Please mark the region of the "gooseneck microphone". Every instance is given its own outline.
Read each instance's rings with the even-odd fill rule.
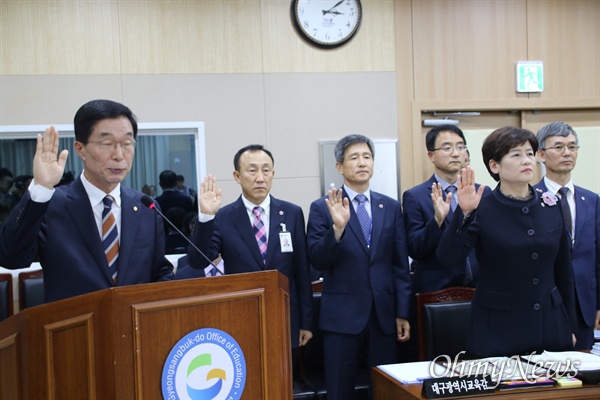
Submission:
[[[173,224],[156,206],[154,200],[150,196],[144,195],[141,199],[142,204],[149,208],[154,210],[190,244],[204,259],[218,271],[221,275],[225,275],[223,271],[216,266],[194,243]]]

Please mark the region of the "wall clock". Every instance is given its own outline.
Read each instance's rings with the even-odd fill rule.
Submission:
[[[362,8],[360,0],[293,0],[291,6],[291,15],[293,23],[300,36],[309,43],[323,49],[331,49],[339,47],[345,44],[353,38],[359,29],[362,17]]]

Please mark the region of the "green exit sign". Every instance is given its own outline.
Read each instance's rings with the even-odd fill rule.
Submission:
[[[516,92],[543,92],[544,87],[543,78],[543,61],[524,61],[522,62],[518,62],[516,67],[517,85]]]

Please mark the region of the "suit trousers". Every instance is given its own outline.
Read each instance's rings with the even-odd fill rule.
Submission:
[[[580,305],[578,297],[576,296],[577,305],[576,307],[577,327],[575,332],[574,332],[577,340],[573,350],[591,350],[594,344],[594,331],[593,327],[588,326],[584,320]]]
[[[373,306],[368,322],[363,331],[357,334],[347,334],[329,331],[323,331],[324,360],[327,395],[327,400],[345,400],[352,399],[356,383],[356,378],[361,358],[363,356],[368,369],[369,383],[369,398],[372,398],[372,387],[370,377],[370,368],[379,365],[397,363],[397,347],[396,334],[389,335],[382,332]]]

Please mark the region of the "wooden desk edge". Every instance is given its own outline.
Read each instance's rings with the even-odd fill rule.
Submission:
[[[600,397],[600,384],[585,384],[580,387],[562,387],[523,389],[519,389],[502,391],[498,390],[494,394],[476,395],[479,397],[498,397],[502,399],[539,400],[542,391],[544,399],[558,399],[562,400],[581,399],[598,400]],[[390,399],[405,400],[426,400],[426,397],[421,395],[422,387],[422,383],[406,384],[399,381],[381,369],[374,367],[371,372],[374,400],[386,400]],[[451,398],[473,398],[476,396],[456,396]]]

